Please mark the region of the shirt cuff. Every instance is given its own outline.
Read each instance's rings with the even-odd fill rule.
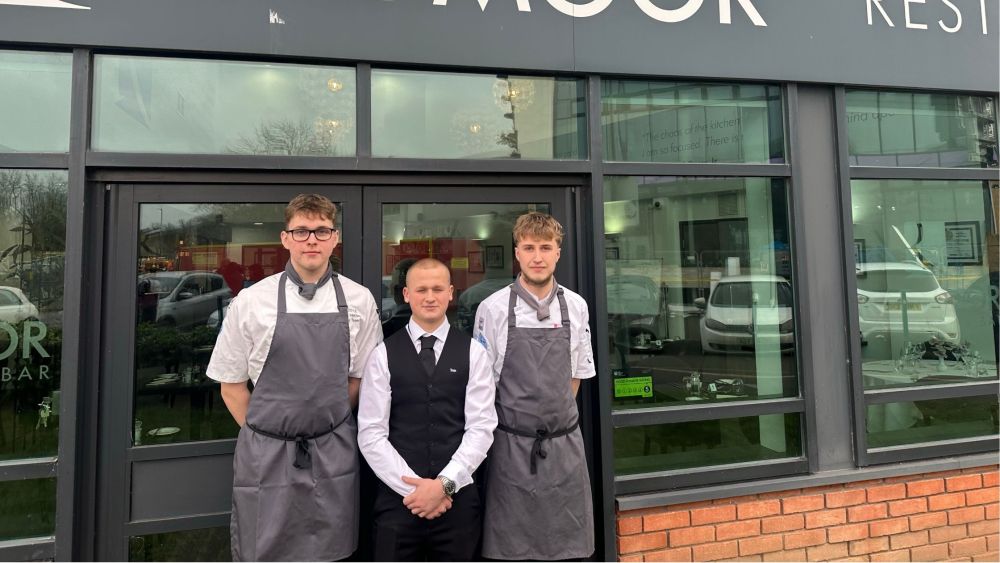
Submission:
[[[464,469],[461,463],[453,459],[452,459],[439,474],[448,478],[454,482],[456,486],[456,492],[460,490],[465,486],[472,484],[473,480],[471,475],[468,471]]]

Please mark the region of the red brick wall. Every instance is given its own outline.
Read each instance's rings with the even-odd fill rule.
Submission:
[[[720,560],[765,561],[999,561],[998,512],[1000,505],[997,466],[962,470],[898,477],[621,512],[617,516],[618,553],[621,561],[713,561]]]

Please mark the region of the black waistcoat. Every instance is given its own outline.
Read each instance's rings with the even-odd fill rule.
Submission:
[[[470,337],[451,326],[433,375],[428,375],[422,366],[407,330],[399,330],[385,340],[391,388],[391,406],[389,424],[389,441],[410,467],[422,478],[435,478],[448,463],[461,443],[465,426],[465,399],[469,373],[469,359]]]

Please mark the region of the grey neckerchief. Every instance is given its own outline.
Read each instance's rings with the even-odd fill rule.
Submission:
[[[520,282],[520,275],[512,285],[512,291],[523,301],[536,311],[537,320],[541,321],[550,318],[550,306],[556,297],[559,286],[553,276],[553,287],[551,292],[544,300],[540,301],[524,287]]]
[[[333,272],[332,267],[328,266],[326,270],[317,283],[304,283],[290,261],[286,263],[285,272],[288,278],[298,289],[299,295],[306,299],[311,301],[314,297],[318,289],[327,283],[333,276]]]

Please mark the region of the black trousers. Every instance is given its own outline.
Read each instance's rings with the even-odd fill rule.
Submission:
[[[375,504],[373,537],[375,561],[475,561],[478,552],[482,526],[481,515],[481,503],[478,488],[474,485],[467,486],[454,495],[452,508],[436,519],[429,520],[415,516],[403,505],[402,496],[379,482]]]

